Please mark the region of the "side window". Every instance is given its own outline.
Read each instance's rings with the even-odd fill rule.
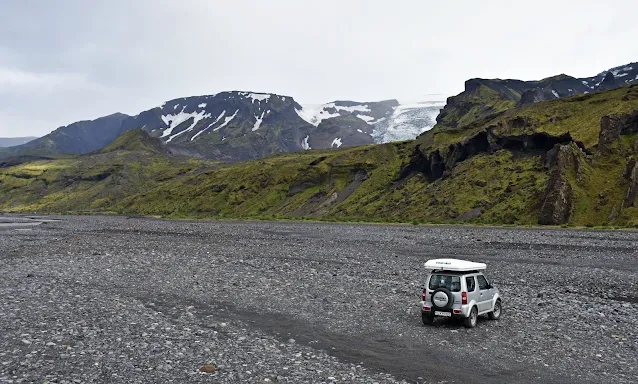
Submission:
[[[488,289],[488,285],[487,281],[484,276],[480,275],[477,276],[479,288],[480,290],[484,290]]]
[[[468,276],[470,277],[466,277],[466,281],[467,291],[470,292],[474,292],[475,290],[475,280],[474,276]]]

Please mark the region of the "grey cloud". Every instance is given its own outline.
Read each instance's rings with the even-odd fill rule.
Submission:
[[[187,0],[183,1],[125,0],[102,1],[64,0],[53,2],[30,0],[4,0],[0,14],[0,136],[42,135],[58,126],[119,111],[132,114],[177,97],[240,89],[290,94],[303,103],[317,103],[340,99],[373,100],[392,98],[416,99],[432,92],[448,95],[460,92],[466,79],[473,77],[504,77],[536,79],[564,72],[577,76],[587,76],[612,66],[638,60],[638,46],[632,41],[638,30],[633,18],[638,8],[633,0],[617,1],[606,7],[598,1],[538,1],[525,3],[506,1],[474,1],[436,2],[419,0],[394,2],[378,0],[322,1],[279,0],[261,1]]]

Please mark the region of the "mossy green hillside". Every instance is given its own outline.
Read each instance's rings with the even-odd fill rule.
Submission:
[[[569,133],[574,140],[583,143],[585,147],[592,148],[597,145],[601,118],[606,115],[629,113],[638,109],[638,86],[632,86],[609,91],[571,97],[521,106],[482,119],[478,119],[462,128],[447,129],[443,130],[435,128],[427,132],[415,141],[426,151],[441,150],[452,144],[465,141],[479,133],[490,129],[495,135],[504,136],[518,136],[544,132],[554,136],[558,136]],[[529,123],[522,126],[514,123],[518,119],[522,119]]]
[[[442,177],[431,179],[413,163],[416,149],[422,151],[425,145],[422,140],[324,151],[316,150],[285,154],[248,162],[225,164],[168,156],[149,143],[146,137],[131,133],[103,151],[65,159],[36,161],[0,168],[0,210],[25,212],[112,212],[126,214],[146,214],[175,217],[300,218],[402,222],[509,224],[530,225],[537,223],[551,169],[544,151],[520,151],[504,149],[480,152],[454,164]],[[638,110],[632,87],[589,96],[541,103],[509,110],[466,130],[450,130],[430,137],[444,137],[448,144],[463,141],[482,130],[490,129],[504,135],[524,135],[533,132],[547,132],[557,136],[566,133],[585,144],[589,154],[582,152],[574,145],[579,166],[565,171],[573,196],[573,210],[568,223],[572,225],[638,225],[638,208],[622,204],[630,184],[626,169],[631,158],[635,156],[635,134],[622,136],[608,152],[599,151],[596,146],[602,115]],[[428,147],[444,144],[434,140]],[[513,120],[527,123],[512,125]]]
[[[6,168],[0,168],[0,207],[7,211],[27,212],[108,211],[121,199],[153,188],[168,180],[172,180],[199,169],[213,167],[215,164],[192,159],[173,158],[148,152],[126,151],[100,153],[59,160],[46,160],[29,162]]]

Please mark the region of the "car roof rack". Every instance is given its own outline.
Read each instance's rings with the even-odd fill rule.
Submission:
[[[466,272],[470,272],[482,270],[485,270],[487,267],[485,263],[480,263],[463,260],[455,259],[433,259],[429,260],[424,264],[426,269],[432,270],[445,271]]]

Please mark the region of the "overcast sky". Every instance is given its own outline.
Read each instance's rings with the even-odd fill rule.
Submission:
[[[392,98],[413,100],[439,98],[462,92],[464,80],[472,77],[534,79],[565,73],[579,77],[591,76],[613,66],[638,61],[637,27],[638,1],[540,1],[324,0],[183,0],[179,1],[147,0],[0,0],[0,136],[44,135],[59,126],[116,112],[135,114],[174,98],[233,90],[248,90],[291,95],[300,103],[322,103],[340,99],[367,101]]]

